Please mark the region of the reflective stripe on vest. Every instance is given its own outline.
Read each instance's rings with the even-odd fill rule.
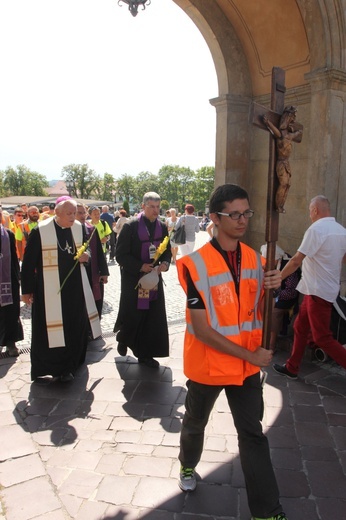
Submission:
[[[224,336],[233,336],[238,335],[242,332],[250,332],[256,329],[261,329],[263,324],[262,320],[257,319],[257,315],[256,310],[258,306],[261,292],[261,286],[263,278],[263,274],[261,266],[260,255],[256,252],[257,260],[257,264],[256,269],[245,269],[241,270],[241,279],[256,279],[258,282],[254,309],[251,309],[250,318],[252,313],[254,314],[253,319],[245,320],[241,325],[241,329],[236,325],[224,327],[220,326],[214,304],[213,299],[211,298],[209,288],[227,283],[235,284],[230,271],[208,277],[207,267],[203,258],[197,250],[191,255],[199,276],[199,281],[194,281],[197,291],[205,294],[211,321],[211,327]],[[188,323],[187,326],[188,332],[194,335],[192,324]]]

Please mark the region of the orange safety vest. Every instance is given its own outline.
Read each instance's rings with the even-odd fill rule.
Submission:
[[[252,351],[261,345],[262,335],[262,317],[259,307],[260,300],[263,294],[262,286],[263,274],[261,255],[241,242],[241,258],[239,292],[240,297],[236,294],[235,284],[228,265],[222,256],[210,242],[190,255],[185,256],[177,261],[178,278],[186,294],[187,288],[186,267],[204,303],[208,322],[212,328],[238,345]],[[186,308],[186,320],[187,324],[184,342],[184,373],[190,379],[196,382],[209,385],[242,385],[245,378],[258,372],[260,368],[246,361],[219,351],[207,345],[197,338],[194,333],[191,320],[190,309]]]

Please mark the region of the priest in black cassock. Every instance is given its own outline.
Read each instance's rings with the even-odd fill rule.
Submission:
[[[168,235],[167,226],[158,219],[160,212],[160,196],[154,192],[147,192],[143,198],[142,211],[138,218],[125,223],[118,238],[116,246],[116,259],[121,268],[121,291],[119,311],[113,332],[117,332],[118,350],[119,354],[126,355],[128,346],[140,363],[153,368],[159,367],[159,363],[154,357],[169,357],[169,339],[163,285],[161,273],[167,271],[170,265],[171,255],[171,250],[169,242],[166,249],[155,262],[156,253],[161,243]],[[157,278],[153,285],[143,278],[148,273]]]
[[[15,357],[19,355],[19,351],[15,343],[23,339],[23,331],[20,319],[19,263],[17,257],[14,234],[2,225],[2,207],[0,204],[0,346],[6,346],[6,350],[9,355]]]
[[[84,264],[89,261],[89,254],[87,250],[75,258],[78,252],[86,240],[82,225],[75,219],[77,202],[69,197],[62,197],[56,201],[55,217],[44,220],[30,233],[23,260],[21,280],[22,288],[22,300],[27,304],[32,304],[31,376],[32,380],[46,376],[58,377],[62,382],[72,381],[77,368],[84,362],[88,338],[89,323],[94,337],[99,337],[101,330],[97,311]]]

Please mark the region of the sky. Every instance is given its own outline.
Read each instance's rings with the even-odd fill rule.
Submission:
[[[0,85],[0,170],[22,164],[52,180],[61,178],[62,167],[71,164],[86,164],[100,176],[107,172],[117,178],[126,173],[134,176],[145,170],[156,174],[163,165],[172,164],[197,169],[203,166],[213,166],[215,162],[215,140],[216,118],[215,109],[208,100],[218,96],[216,73],[211,55],[204,38],[189,17],[171,0],[154,0],[134,18],[125,3],[120,7],[117,0],[0,0],[0,63],[2,78]]]

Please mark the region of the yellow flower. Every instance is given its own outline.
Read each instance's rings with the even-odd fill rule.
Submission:
[[[91,240],[95,232],[96,228],[94,227],[89,239],[81,246],[77,249],[77,252],[73,259],[75,260],[75,262],[73,266],[67,275],[62,284],[58,292],[58,294],[61,292],[67,280],[70,276],[77,265],[78,265],[80,257],[81,257],[88,247]]]
[[[155,266],[155,264],[163,253],[166,251],[170,239],[167,235],[163,240],[158,246],[153,259],[153,266]],[[140,281],[139,281],[135,288],[136,289],[138,288]]]
[[[79,260],[79,259],[86,250],[89,242],[85,242],[77,251],[76,255],[74,256],[74,260]]]
[[[153,259],[154,263],[158,260],[161,255],[166,251],[168,244],[169,240],[169,236],[166,236],[164,239],[157,248]]]

